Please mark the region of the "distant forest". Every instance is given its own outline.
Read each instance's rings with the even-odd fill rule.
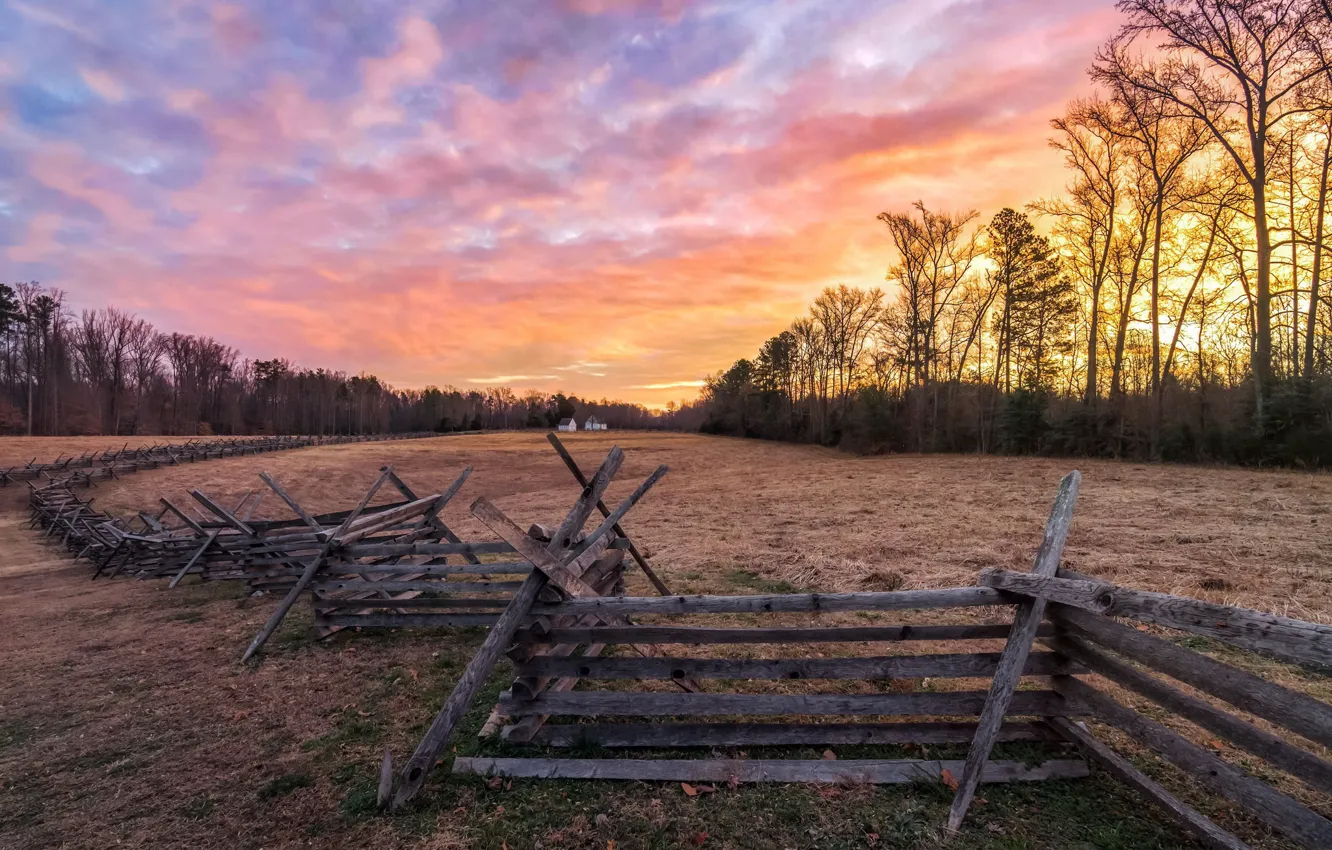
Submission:
[[[66,309],[62,292],[32,283],[13,285],[0,284],[0,434],[55,435],[105,434],[109,435],[292,434],[346,434],[552,427],[563,417],[595,415],[613,428],[647,427],[662,421],[641,405],[529,391],[520,396],[507,388],[464,390],[451,387],[399,391],[372,375],[298,367],[284,360],[246,360],[234,349],[211,338],[159,331],[144,319],[111,307],[74,313]]]
[[[899,259],[887,272],[890,291],[828,288],[787,330],[765,342],[757,354],[710,378],[703,394],[705,431],[840,445],[856,451],[979,451],[1314,465],[1332,465],[1332,317],[1324,281],[1328,256],[1327,209],[1332,152],[1332,3],[1305,0],[1121,0],[1124,26],[1098,53],[1090,70],[1094,95],[1073,102],[1052,124],[1051,145],[1063,154],[1069,176],[1065,193],[982,219],[973,211],[942,211],[919,204],[878,215]]]

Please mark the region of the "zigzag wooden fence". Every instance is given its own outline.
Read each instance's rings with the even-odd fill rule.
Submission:
[[[387,465],[353,509],[312,515],[266,472],[259,477],[293,512],[293,519],[252,519],[259,500],[252,491],[231,509],[199,490],[189,491],[195,505],[189,511],[164,497],[155,516],[139,511],[136,529],[97,512],[70,489],[33,489],[34,521],[94,564],[93,577],[125,575],[141,579],[164,578],[173,589],[189,574],[203,581],[242,580],[249,591],[279,591],[286,595],[244,656],[247,660],[269,639],[301,594],[310,593],[318,638],[326,637],[344,628],[399,628],[492,625],[532,567],[509,540],[548,542],[561,531],[534,524],[527,534],[506,530],[506,539],[468,542],[458,537],[439,516],[473,471],[468,467],[445,489],[422,498]],[[669,591],[612,517],[612,537],[601,547],[614,554],[599,562],[596,587],[607,594],[622,590],[622,554],[628,551],[658,588]],[[583,493],[592,485],[553,434],[549,436]],[[385,485],[396,489],[403,500],[381,505],[369,504]],[[565,545],[579,545],[582,531],[565,532]],[[597,498],[592,505],[608,518],[613,513]]]
[[[144,470],[200,461],[325,445],[432,437],[440,435],[432,431],[400,434],[309,436],[272,436],[194,440],[178,444],[158,444],[130,449],[128,444],[120,449],[86,453],[45,463],[37,463],[35,459],[22,466],[0,469],[0,488],[12,482],[32,481],[45,477],[69,487],[90,486],[94,481],[112,479]]]
[[[153,515],[142,511],[130,519],[109,515],[93,507],[94,499],[78,497],[73,488],[92,486],[95,481],[118,478],[126,474],[173,465],[323,445],[425,438],[440,435],[430,432],[398,434],[307,437],[285,436],[211,440],[91,453],[43,464],[32,463],[0,472],[0,487],[11,481],[27,481],[29,489],[30,526],[44,528],[44,536],[58,539],[79,558],[88,557],[101,564],[96,575],[113,566],[107,558],[127,559],[128,552],[123,539],[136,530],[157,534],[168,531],[162,521],[168,507]],[[41,477],[50,479],[40,487],[32,482]]]
[[[1058,567],[1081,477],[1073,472],[1062,481],[1032,573],[986,570],[978,587],[872,593],[739,596],[607,597],[582,581],[588,562],[578,549],[514,545],[534,568],[503,612],[409,761],[395,778],[388,753],[381,774],[380,803],[400,805],[416,795],[484,681],[505,651],[517,665],[517,678],[501,696],[485,732],[547,748],[596,746],[612,750],[759,748],[846,744],[970,742],[966,761],[719,758],[562,758],[456,757],[452,772],[518,777],[745,782],[910,782],[952,775],[957,783],[948,826],[960,828],[980,783],[1082,777],[1086,763],[1059,757],[1036,765],[991,760],[992,747],[1000,741],[1064,742],[1075,746],[1208,846],[1240,849],[1244,844],[1140,771],[1075,718],[1109,723],[1277,832],[1309,848],[1332,848],[1332,822],[1322,813],[1112,698],[1091,676],[1099,676],[1149,699],[1167,712],[1297,778],[1313,792],[1331,793],[1332,705],[1115,621],[1120,616],[1214,639],[1316,670],[1332,668],[1332,628],[1229,606],[1122,588],[1062,570]],[[852,611],[879,612],[1004,605],[1014,612],[1010,625],[910,625],[720,628],[671,622],[635,625],[630,616]],[[678,652],[688,646],[851,644],[996,639],[1006,639],[1002,652],[837,657],[719,658]],[[790,693],[791,681],[894,680],[893,690],[862,693]],[[575,690],[602,682],[642,682],[703,680],[713,686],[676,694],[657,689]],[[988,690],[901,690],[903,682],[928,679],[990,679]],[[1299,737],[1279,736],[1209,700],[1186,693],[1166,676]],[[493,528],[516,526],[480,499],[472,513]],[[755,693],[763,681],[784,683],[781,693]],[[637,655],[611,657],[615,646],[632,646]],[[559,602],[541,601],[538,593],[558,588]],[[584,547],[607,532],[601,527],[584,539]]]

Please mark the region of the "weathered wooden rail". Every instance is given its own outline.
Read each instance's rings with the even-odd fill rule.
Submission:
[[[33,481],[42,478],[63,482],[68,486],[90,486],[95,481],[112,479],[144,470],[229,457],[243,456],[315,446],[362,442],[423,438],[440,435],[431,432],[371,435],[293,436],[286,435],[233,438],[198,439],[176,444],[157,444],[146,446],[89,452],[38,464],[35,458],[22,466],[0,469],[0,488],[12,482]]]
[[[423,438],[437,435],[430,432],[379,435],[287,436],[195,440],[184,443],[92,452],[43,464],[32,463],[0,472],[0,487],[12,481],[27,481],[29,488],[30,526],[42,528],[46,536],[58,539],[78,558],[88,557],[101,565],[97,574],[127,565],[135,549],[124,541],[125,536],[137,533],[166,537],[157,544],[160,553],[188,545],[188,539],[172,533],[162,521],[169,511],[167,506],[152,514],[142,511],[130,518],[111,516],[93,508],[93,499],[76,496],[75,488],[149,469],[321,445]],[[189,525],[195,521],[171,507]],[[33,483],[42,478],[48,479],[44,484]],[[114,562],[101,563],[111,556]]]
[[[959,829],[980,782],[1068,779],[1087,774],[1085,762],[1056,757],[1034,766],[991,759],[992,747],[1008,740],[1070,745],[1144,796],[1182,829],[1210,847],[1246,846],[1117,753],[1082,721],[1103,723],[1126,732],[1137,746],[1171,763],[1275,831],[1308,848],[1332,848],[1332,824],[1322,809],[1294,799],[1241,766],[1116,700],[1102,683],[1109,682],[1144,698],[1199,730],[1194,737],[1231,746],[1297,779],[1315,795],[1332,793],[1332,705],[1119,621],[1133,618],[1157,629],[1199,635],[1307,668],[1311,676],[1332,668],[1332,628],[1255,611],[1120,587],[1058,568],[1080,481],[1076,472],[1064,478],[1031,573],[987,569],[977,587],[878,593],[723,596],[607,597],[569,580],[580,575],[574,549],[520,550],[532,568],[527,581],[558,592],[559,602],[516,593],[412,758],[395,779],[386,756],[380,802],[400,805],[417,793],[476,691],[504,653],[515,664],[515,676],[482,732],[546,748],[697,749],[711,753],[699,759],[511,757],[456,758],[452,772],[515,777],[748,782],[908,782],[939,779],[945,769],[958,781],[948,826]],[[907,611],[996,605],[1013,611],[1009,625],[788,625],[729,627],[675,622],[673,618],[713,615]],[[970,744],[967,760],[805,760],[729,757],[718,749],[948,742]],[[903,652],[902,644],[1004,640],[1002,651]],[[779,647],[784,657],[716,657],[718,648],[744,644]],[[790,651],[817,643],[883,647],[869,655]],[[652,687],[652,681],[701,681],[683,694]],[[673,621],[626,625],[626,615],[670,615]],[[864,692],[866,682],[893,681],[892,689]],[[929,690],[903,688],[903,684],[935,681]],[[986,680],[989,689],[973,689],[966,680]],[[497,519],[489,509],[473,512],[488,522]],[[855,684],[827,691],[838,680]],[[951,679],[959,690],[938,687]]]

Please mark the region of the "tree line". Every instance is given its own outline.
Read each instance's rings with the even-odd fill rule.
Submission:
[[[928,209],[923,203],[878,215],[897,258],[886,274],[891,294],[842,286],[823,291],[805,316],[706,384],[706,431],[846,445],[857,450],[1004,451],[1319,464],[1332,462],[1332,317],[1326,293],[1328,177],[1332,166],[1332,4],[1318,0],[1120,0],[1124,25],[1098,52],[1090,69],[1093,90],[1052,121],[1051,145],[1062,153],[1068,176],[1065,192],[981,219],[977,212]]]
[[[520,395],[505,387],[469,390],[431,386],[421,390],[397,389],[373,375],[300,367],[284,359],[248,360],[233,348],[211,338],[159,331],[144,319],[113,307],[71,311],[62,291],[27,282],[0,286],[0,434],[59,435],[348,434],[553,427],[561,418],[596,416],[613,428],[663,427],[668,420],[640,405],[530,390]]]

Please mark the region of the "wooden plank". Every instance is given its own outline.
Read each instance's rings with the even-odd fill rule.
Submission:
[[[437,577],[446,580],[473,580],[476,575],[503,574],[524,575],[534,569],[529,561],[499,562],[477,566],[467,565],[425,563],[421,564],[402,563],[384,564],[366,564],[347,561],[338,557],[338,552],[330,556],[329,573],[338,575],[387,578],[396,575],[414,574]]]
[[[512,546],[521,555],[526,558],[555,584],[571,596],[582,598],[598,598],[594,590],[579,579],[579,574],[558,560],[538,543],[530,538],[501,511],[482,496],[471,505],[471,513]]]
[[[617,446],[612,448],[591,481],[585,483],[580,497],[576,500],[573,508],[562,521],[552,536],[550,543],[552,552],[560,552],[570,547],[572,539],[580,533],[611,480],[617,473],[624,459],[623,451]]]
[[[661,595],[666,596],[671,595],[670,589],[658,576],[618,522],[613,528],[614,533],[626,541],[628,552]],[[551,431],[547,438],[571,472],[579,484],[585,488],[589,486],[589,482],[579,466],[555,434]],[[602,500],[598,499],[596,507],[603,517],[608,517],[611,512]]]
[[[427,615],[411,614],[387,614],[381,613],[360,615],[347,613],[327,614],[318,615],[322,624],[328,627],[349,628],[424,628],[447,627],[493,627],[502,612],[496,611],[492,613],[443,613]],[[394,607],[394,600],[381,600],[384,607]],[[361,607],[377,602],[372,600],[361,600]]]
[[[179,518],[183,523],[197,534],[202,536],[206,533],[205,529],[201,526],[192,518],[187,515],[165,498],[160,498],[161,505]]]
[[[977,734],[968,752],[966,769],[960,777],[948,819],[948,829],[955,831],[960,828],[981,779],[981,775],[1018,684],[1039,625],[1044,614],[1045,600],[1038,598],[1021,603],[1014,614],[1013,627],[992,682],[986,707],[980,718]],[[1061,481],[1032,570],[1037,575],[1054,575],[1060,562],[1072,517],[1080,482],[1080,473],[1075,470],[1066,475]]]
[[[944,770],[954,773],[962,768],[962,762],[949,760],[792,760],[570,759],[457,757],[453,765],[453,773],[521,778],[629,780],[633,781],[744,782],[899,784],[921,782],[939,782]],[[982,780],[988,783],[1080,778],[1089,775],[1086,763],[1080,760],[1052,760],[1037,765],[1008,761],[996,761],[985,764]]]
[[[550,580],[545,573],[535,570],[530,573],[487,635],[400,774],[398,786],[393,796],[393,807],[400,807],[418,793],[428,773],[443,752],[457,725],[516,633],[529,616],[531,607]],[[568,516],[574,516],[583,510],[583,502],[601,497],[602,492],[590,487],[572,507]],[[623,455],[612,450],[603,464],[603,469],[617,470]],[[603,490],[609,483],[610,475],[601,476]]]
[[[592,745],[619,748],[647,748],[781,746],[966,743],[972,739],[977,724],[962,722],[825,723],[800,724],[778,723],[656,723],[547,724],[533,736],[533,743],[547,746],[572,747]],[[1000,741],[1056,741],[1059,737],[1039,724],[1028,722],[1008,722],[1001,727]]]
[[[402,543],[362,543],[346,546],[338,553],[343,557],[350,559],[369,557],[401,557],[417,555],[442,556],[451,555],[474,555],[510,554],[516,551],[510,544],[502,542],[453,543],[424,542]]]
[[[278,484],[276,480],[271,477],[265,472],[261,472],[259,476],[263,482],[279,496],[298,517],[302,521],[317,533],[322,534],[326,532],[323,526],[318,522]]]
[[[1048,723],[1068,740],[1078,745],[1082,751],[1108,772],[1138,792],[1170,819],[1204,845],[1219,850],[1250,850],[1246,844],[1170,793],[1163,787],[1139,771],[1129,762],[1097,739],[1080,725],[1065,718],[1050,718]]]
[[[435,503],[442,499],[441,494],[432,494],[431,496],[367,517],[363,517],[339,529],[336,535],[338,546],[350,545],[368,536],[388,529],[411,518],[419,516],[429,511]]]
[[[242,656],[242,663],[249,660],[276,630],[290,609],[325,563],[328,554],[336,543],[337,536],[355,520],[366,507],[388,477],[382,473],[358,504],[347,516],[328,538],[317,555],[308,562],[303,573],[296,581]]]
[[[1099,650],[1079,637],[1068,635],[1051,642],[1057,650],[1084,664],[1091,670],[1150,699],[1163,707],[1284,770],[1300,780],[1332,794],[1332,764],[1201,700],[1184,693],[1112,656]]]
[[[219,530],[212,530],[207,536],[204,542],[194,554],[171,580],[168,585],[168,589],[174,589],[204,553],[214,542],[219,534]]]
[[[216,516],[220,518],[229,525],[248,536],[256,536],[253,528],[213,501],[198,489],[189,491],[191,496]]]
[[[1250,776],[1163,726],[1142,716],[1074,677],[1056,680],[1055,687],[1067,696],[1088,705],[1100,719],[1117,727],[1194,777],[1204,785],[1242,807],[1275,829],[1314,850],[1332,847],[1332,822],[1272,788],[1263,781]]]
[[[592,679],[667,679],[691,677],[717,679],[879,679],[988,677],[998,669],[1001,653],[942,654],[839,658],[765,659],[680,658],[668,657],[639,658],[635,657],[587,659],[543,656],[518,666],[519,676],[563,676]],[[1068,675],[1078,669],[1053,652],[1037,652],[1030,655],[1022,675]]]
[[[1012,605],[1012,599],[991,588],[967,588],[826,594],[772,594],[727,596],[617,597],[570,600],[555,604],[542,604],[533,608],[534,613],[551,616],[587,616],[591,615],[618,616],[633,614],[687,614],[875,611]]]
[[[1221,605],[1172,595],[1127,589],[1095,580],[1039,576],[991,568],[981,573],[981,584],[999,589],[1043,598],[1106,616],[1125,617],[1210,637],[1231,645],[1295,663],[1332,670],[1332,627],[1247,609]]]
[[[1184,682],[1244,710],[1326,746],[1332,747],[1332,706],[1308,695],[1293,691],[1205,656],[1107,619],[1069,606],[1053,604],[1050,617],[1074,634]]]
[[[748,628],[719,628],[688,626],[660,626],[644,625],[621,627],[557,628],[543,634],[521,630],[514,638],[519,643],[544,644],[605,642],[611,644],[627,644],[631,643],[693,645],[728,644],[770,644],[889,642],[956,640],[1001,640],[1006,638],[1011,627],[1004,625],[903,625],[812,628],[800,627]],[[1038,637],[1053,636],[1054,630],[1050,624],[1043,623],[1038,631]]]
[[[486,581],[454,582],[425,580],[419,581],[406,581],[384,580],[370,583],[356,580],[329,579],[318,581],[316,588],[319,592],[352,591],[372,589],[389,592],[418,591],[449,593],[507,593],[514,592],[521,586],[521,582],[490,582]]]
[[[557,694],[543,694],[530,701],[516,699],[508,692],[501,693],[499,702],[502,713],[515,717],[534,713],[573,716],[701,716],[746,715],[753,716],[808,715],[906,716],[914,715],[969,716],[979,715],[985,703],[985,691],[884,693],[868,694],[739,694],[589,691]],[[1009,715],[1065,716],[1082,713],[1078,706],[1063,699],[1054,691],[1017,691],[1008,708]]]

